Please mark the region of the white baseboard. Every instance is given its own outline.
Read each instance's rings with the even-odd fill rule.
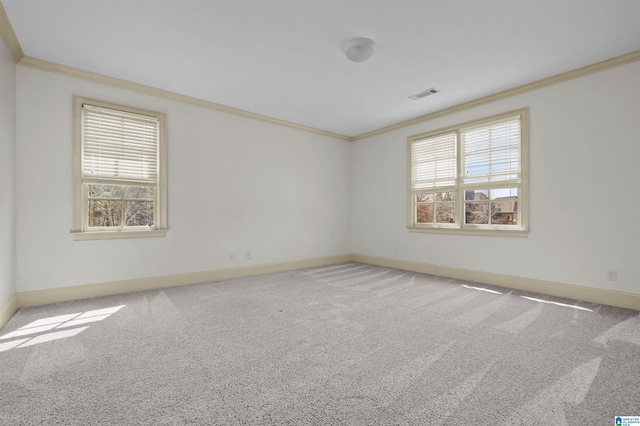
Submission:
[[[321,266],[351,261],[352,256],[348,254],[342,255],[275,263],[245,266],[163,276],[126,280],[94,284],[24,292],[18,293],[18,307],[26,307],[89,298],[185,285],[216,281],[233,278]]]
[[[18,294],[14,294],[10,300],[4,305],[0,307],[0,330],[4,326],[15,313],[19,308],[19,299]]]
[[[475,271],[402,260],[357,254],[352,254],[352,260],[358,262],[435,275],[509,288],[571,299],[636,310],[640,310],[640,294],[630,293],[548,281],[486,272]]]
[[[448,267],[395,259],[357,254],[340,255],[268,264],[246,266],[172,275],[119,281],[17,293],[4,306],[0,307],[0,328],[4,325],[19,308],[96,297],[178,286],[299,269],[322,266],[352,261],[441,276],[515,289],[636,310],[640,311],[640,294],[622,292],[513,276]]]

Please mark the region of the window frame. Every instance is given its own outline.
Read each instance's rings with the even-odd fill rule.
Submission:
[[[166,167],[166,140],[165,117],[164,113],[97,100],[74,95],[73,103],[72,196],[72,226],[71,233],[74,240],[114,239],[129,238],[162,237],[166,235],[167,227],[167,190]],[[88,187],[89,183],[84,181],[82,168],[83,150],[82,109],[85,103],[93,106],[153,117],[158,120],[158,143],[157,178],[156,189],[154,193],[154,225],[150,227],[128,227],[124,226],[116,227],[88,227],[88,220]],[[124,187],[133,185],[125,181],[102,179],[106,185],[110,183]]]
[[[529,151],[529,142],[528,138],[529,128],[528,118],[529,112],[527,107],[516,110],[448,127],[411,136],[407,140],[407,229],[411,232],[421,232],[451,234],[482,235],[517,237],[527,237],[529,232],[529,175],[528,171]],[[519,116],[520,124],[520,143],[519,150],[520,182],[518,186],[518,226],[508,225],[491,224],[487,225],[465,224],[465,191],[490,189],[494,189],[502,185],[478,183],[472,187],[462,184],[462,131],[504,121]],[[454,187],[447,187],[419,190],[414,190],[412,183],[412,145],[416,142],[429,138],[446,135],[455,133],[456,145],[456,181]],[[416,209],[416,195],[423,193],[435,193],[438,192],[455,192],[455,223],[418,223]],[[511,184],[503,187],[513,187]]]

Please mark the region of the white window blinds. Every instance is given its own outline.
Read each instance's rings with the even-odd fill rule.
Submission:
[[[132,182],[140,184],[155,185],[158,179],[159,120],[155,117],[126,112],[87,104],[82,104],[82,175],[84,181],[114,180]]]
[[[520,183],[520,117],[514,117],[499,122],[468,129],[461,129],[462,171],[462,185],[468,185],[503,183]]]
[[[411,143],[411,189],[414,191],[433,189],[441,189],[455,186],[456,182],[456,147],[457,137],[455,132],[447,133],[416,140]]]

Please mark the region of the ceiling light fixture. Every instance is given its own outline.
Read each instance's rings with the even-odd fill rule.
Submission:
[[[377,49],[377,44],[373,40],[366,38],[357,38],[351,40],[347,42],[343,45],[343,50],[348,59],[354,62],[363,62],[367,60],[374,54]]]

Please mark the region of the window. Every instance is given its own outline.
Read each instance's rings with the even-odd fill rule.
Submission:
[[[527,141],[528,111],[525,109],[461,125],[415,136],[409,138],[409,230],[414,231],[525,236],[528,231],[528,183],[527,179],[528,149]]]
[[[73,235],[75,239],[122,238],[164,236],[166,232],[166,186],[165,169],[164,114],[91,100],[74,96],[74,120]]]

